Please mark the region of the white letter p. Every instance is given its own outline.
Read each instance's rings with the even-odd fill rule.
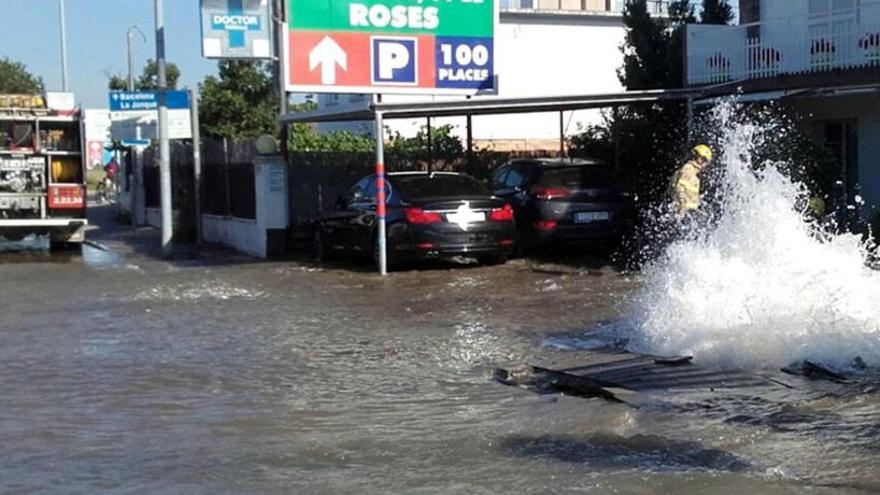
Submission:
[[[403,44],[391,42],[383,42],[378,44],[379,74],[381,80],[391,80],[394,76],[394,71],[407,67],[410,62],[410,57],[409,52]]]

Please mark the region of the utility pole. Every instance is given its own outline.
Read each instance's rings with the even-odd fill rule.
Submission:
[[[173,221],[170,158],[170,150],[168,134],[168,115],[166,91],[167,87],[165,51],[165,32],[163,8],[164,0],[155,0],[155,17],[157,64],[157,77],[159,97],[158,118],[158,126],[160,161],[160,183],[162,222],[161,249],[163,258],[170,258],[173,254]]]
[[[286,0],[274,0],[273,10],[275,21],[275,59],[276,63],[275,72],[280,102],[279,111],[281,118],[289,112],[284,70],[284,44],[287,40],[286,31],[287,17]],[[280,149],[285,158],[287,157],[288,145],[288,124],[284,122],[280,122],[279,136],[280,138]]]
[[[199,113],[198,90],[189,90],[190,102],[192,132],[193,158],[194,202],[196,234],[196,242],[200,245],[203,239],[202,224],[202,182],[201,159],[201,144],[199,124]]]
[[[132,37],[134,32],[138,33],[144,43],[146,42],[146,37],[137,25],[131,25],[127,31],[127,49],[128,85],[128,91],[134,91],[133,64],[132,41]]]
[[[64,0],[59,0],[60,24],[61,51],[62,75],[62,90],[67,93],[68,90],[67,52],[66,35],[65,6]]]

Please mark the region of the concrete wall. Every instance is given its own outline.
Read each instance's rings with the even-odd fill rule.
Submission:
[[[625,35],[621,17],[607,15],[532,13],[503,13],[497,34],[495,60],[499,86],[498,96],[507,98],[618,92],[623,90],[616,73],[622,62],[621,46]],[[492,140],[559,139],[559,113],[521,115],[483,116],[473,118],[473,137],[477,140]],[[369,103],[365,98],[349,95],[319,95],[319,106],[340,108],[363,107]],[[578,126],[599,121],[599,111],[565,112],[564,124],[568,134],[577,132]],[[319,124],[318,131],[348,130],[356,133],[372,134],[372,123]],[[427,121],[421,120],[387,121],[391,129],[406,136],[413,136]],[[394,95],[383,95],[384,102],[444,101],[464,99],[459,97],[421,97]],[[433,120],[432,125],[454,125],[458,136],[464,140],[466,133],[464,117]]]
[[[157,208],[144,208],[144,215],[145,221],[143,224],[156,228],[161,229],[162,227],[161,209]],[[172,217],[172,221],[176,229],[180,222],[181,218],[181,214],[179,210],[173,210]]]
[[[249,255],[260,258],[266,257],[266,251],[265,232],[261,232],[256,220],[250,220],[210,215],[202,215],[202,234],[205,242],[227,246]]]
[[[278,245],[286,239],[286,232],[289,222],[287,165],[283,158],[277,157],[254,157],[256,220],[214,215],[202,215],[202,231],[204,241],[223,245],[258,258],[264,258],[285,252],[286,246]]]

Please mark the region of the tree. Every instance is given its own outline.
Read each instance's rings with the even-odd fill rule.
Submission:
[[[208,76],[200,85],[200,123],[202,132],[207,135],[236,139],[257,137],[263,134],[275,135],[277,130],[277,121],[279,102],[273,81],[270,63],[257,61],[223,60],[218,63],[219,72],[217,76]]]
[[[618,77],[623,85],[629,90],[650,89],[663,86],[667,79],[668,70],[666,66],[667,52],[667,44],[664,21],[651,17],[645,0],[628,2],[624,9],[623,15],[626,32],[624,44],[622,48],[624,61],[623,65],[618,71]]]
[[[143,69],[142,74],[134,79],[134,89],[139,91],[154,90],[158,90],[158,65],[154,60],[150,59]],[[167,89],[176,90],[181,71],[177,65],[170,62],[166,64],[166,83]],[[128,90],[128,85],[127,78],[117,74],[113,74],[108,71],[104,73],[108,78],[108,88],[111,90]]]
[[[4,56],[0,61],[0,93],[11,93],[34,94],[42,93],[44,89],[44,84],[42,78],[31,74],[23,63],[13,61]]]
[[[154,90],[158,89],[158,65],[154,60],[150,59],[144,68],[142,74],[137,80],[136,85],[136,89],[141,90]],[[166,63],[166,87],[172,90],[176,90],[178,81],[181,74],[180,70],[176,64],[172,63]]]
[[[128,89],[128,85],[127,80],[122,77],[115,74],[107,74],[109,78],[108,88],[112,91],[123,91]]]
[[[623,108],[614,116],[608,116],[601,125],[589,128],[571,140],[575,154],[608,153],[610,137],[616,135],[619,141],[621,172],[631,189],[648,202],[655,202],[663,197],[669,174],[679,160],[685,147],[686,115],[684,107],[681,103],[635,105]],[[670,3],[668,17],[654,17],[649,14],[646,0],[633,0],[627,4],[624,13],[626,36],[623,49],[625,63],[617,73],[627,90],[670,89],[684,87],[684,44],[685,26],[696,21],[693,6],[689,0],[674,1]]]
[[[405,138],[400,133],[392,134],[388,148],[389,153],[410,157],[417,160],[424,159],[447,161],[451,162],[463,156],[465,151],[461,140],[456,136],[452,134],[453,125],[444,125],[437,127],[432,127],[429,135],[427,126],[422,126],[416,135],[411,138]]]
[[[725,0],[703,0],[702,5],[702,9],[700,21],[703,24],[715,24],[726,25],[731,23],[734,18],[734,14],[732,6]]]

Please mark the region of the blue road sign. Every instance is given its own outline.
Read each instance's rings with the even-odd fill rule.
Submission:
[[[378,84],[417,85],[417,77],[418,73],[417,62],[418,49],[416,38],[393,37],[373,37],[371,50],[373,55],[372,82]]]
[[[151,111],[158,110],[159,104],[159,91],[137,91],[133,92],[121,91],[114,91],[109,93],[109,107],[111,112],[134,111]],[[166,91],[166,102],[168,110],[182,110],[189,109],[189,95],[187,91]]]
[[[125,139],[121,141],[121,145],[128,147],[145,147],[150,145],[151,141],[147,139]]]

